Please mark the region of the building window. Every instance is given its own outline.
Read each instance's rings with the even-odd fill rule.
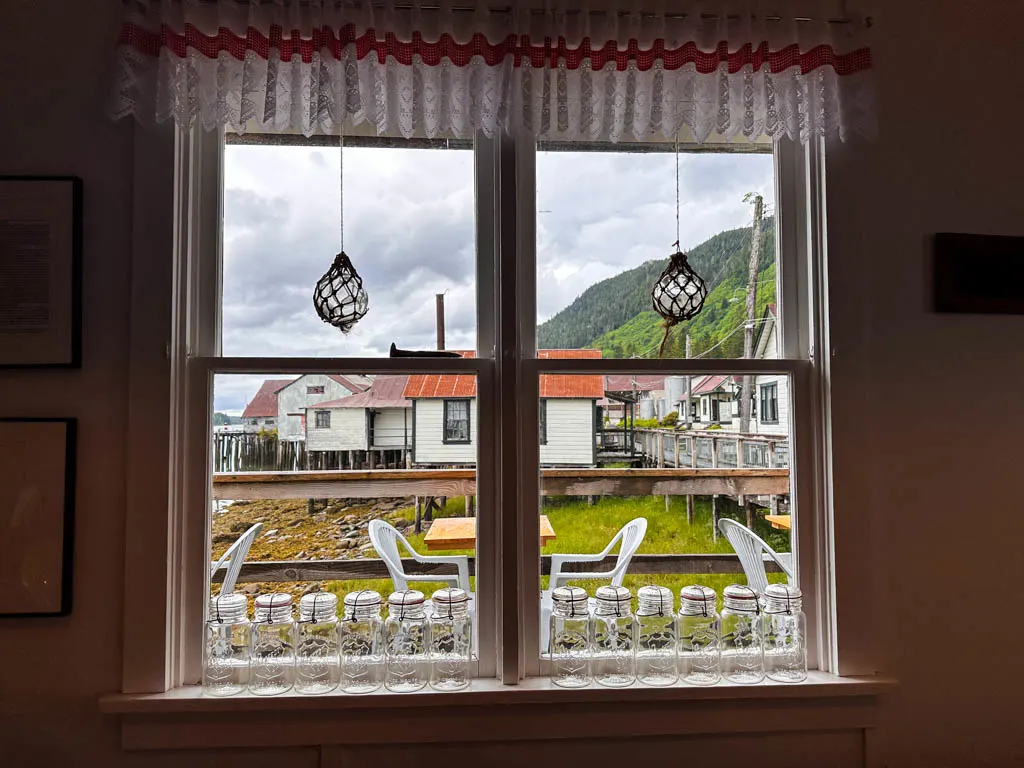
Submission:
[[[271,418],[267,418],[264,423],[269,426],[275,424],[275,419]]]
[[[250,418],[248,421],[249,425],[254,426],[260,425],[259,424],[259,419],[257,418]]]
[[[548,403],[547,399],[541,399],[539,403],[539,425],[540,445],[546,445],[548,441],[547,407]]]
[[[331,411],[319,410],[315,412],[315,428],[320,429],[326,429],[331,427]]]
[[[443,443],[448,444],[470,444],[470,400],[445,400],[443,404],[444,438]]]
[[[776,382],[769,384],[765,384],[761,386],[761,405],[762,423],[777,424],[779,420],[778,411],[778,386]]]
[[[325,394],[325,385],[315,385],[313,386],[307,386],[306,391],[307,395]]]

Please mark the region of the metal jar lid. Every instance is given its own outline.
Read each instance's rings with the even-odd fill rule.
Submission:
[[[394,592],[389,595],[388,604],[395,606],[410,606],[421,605],[426,601],[423,593],[417,590],[404,590]]]
[[[280,609],[286,607],[290,607],[292,603],[292,596],[287,593],[270,593],[266,594],[261,594],[256,597],[254,602],[256,609],[263,610]]]
[[[654,585],[647,585],[640,588],[637,593],[638,601],[638,615],[657,615],[662,616],[673,612],[674,599],[671,590],[665,587]]]
[[[313,617],[319,619],[336,615],[337,607],[337,595],[330,592],[320,591],[304,595],[300,599],[299,606],[300,614],[304,617]]]
[[[457,604],[468,602],[469,597],[466,591],[459,588],[443,588],[434,592],[431,599],[434,603]]]
[[[346,593],[343,601],[346,608],[378,606],[382,604],[382,597],[378,592],[371,590],[361,590],[357,591]]]
[[[715,612],[717,594],[713,589],[699,585],[689,585],[680,590],[681,603],[680,608],[681,613],[685,615],[707,615]]]
[[[229,593],[211,597],[209,609],[209,620],[220,622],[234,622],[246,615],[248,605],[246,595],[239,593]]]
[[[614,604],[629,604],[632,600],[632,593],[626,588],[621,586],[605,585],[600,587],[596,590],[595,597],[602,602]]]
[[[769,585],[764,593],[766,605],[765,612],[771,614],[791,614],[801,610],[802,604],[802,592],[798,587],[787,584],[778,583]]]
[[[579,587],[569,586],[555,588],[552,592],[552,601],[560,603],[586,604],[588,600],[588,596],[587,591]]]

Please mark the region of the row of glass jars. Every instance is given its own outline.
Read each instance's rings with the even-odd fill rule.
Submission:
[[[246,596],[235,593],[212,598],[207,625],[203,681],[204,691],[213,695],[231,695],[247,689],[258,696],[280,694],[293,688],[301,694],[322,694],[339,688],[346,693],[369,693],[383,686],[395,692],[416,692],[428,684],[441,691],[459,690],[469,685],[473,639],[468,594],[462,589],[442,589],[432,594],[429,616],[423,592],[412,590],[397,591],[388,597],[389,615],[385,621],[381,616],[382,598],[377,592],[366,590],[345,595],[342,618],[337,618],[337,596],[323,591],[301,597],[298,623],[292,618],[292,596],[283,593],[258,595],[253,622],[248,620]]]
[[[674,611],[672,591],[662,586],[646,586],[638,590],[638,611],[632,612],[632,595],[626,587],[599,586],[591,612],[587,592],[579,587],[561,587],[553,590],[549,635],[549,654],[552,682],[563,687],[584,687],[593,680],[607,687],[625,687],[637,680],[646,685],[667,686],[679,680],[696,685],[713,685],[723,678],[734,683],[751,684],[761,682],[765,677],[782,682],[798,682],[807,678],[806,627],[799,589],[785,584],[772,584],[762,596],[747,586],[729,585],[723,592],[724,609],[718,614],[715,590],[701,586],[687,586],[681,590],[678,616]]]

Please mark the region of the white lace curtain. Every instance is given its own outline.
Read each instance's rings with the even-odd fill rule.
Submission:
[[[266,131],[336,134],[364,125],[377,134],[470,138],[478,129],[490,136],[501,130],[553,140],[638,140],[684,136],[702,142],[710,138],[789,138],[870,136],[874,129],[870,51],[864,38],[866,25],[858,19],[788,19],[762,15],[756,1],[675,2],[667,12],[664,1],[619,0],[619,10],[591,10],[583,0],[570,10],[513,5],[510,9],[458,8],[447,2],[340,0],[125,0],[126,16],[118,39],[114,115],[134,115],[141,123],[173,120],[181,126],[225,127],[235,132]]]

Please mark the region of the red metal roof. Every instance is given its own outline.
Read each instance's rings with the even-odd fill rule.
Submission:
[[[366,391],[369,387],[371,382],[363,376],[357,375],[350,375],[346,376],[333,374],[328,377],[340,384],[354,394]]]
[[[410,376],[404,394],[406,398],[472,398],[476,396],[476,377],[472,375],[414,375]],[[540,376],[540,397],[545,398],[566,398],[599,399],[604,396],[604,377],[598,374],[582,375],[551,374]],[[538,359],[601,359],[601,351],[594,349],[576,350],[538,350]],[[462,357],[476,357],[474,352],[459,351]]]
[[[276,417],[278,410],[278,392],[286,386],[294,381],[294,379],[286,380],[268,380],[264,381],[257,393],[247,405],[242,414],[242,418]]]
[[[663,390],[666,375],[644,375],[617,374],[605,376],[605,387],[607,391],[616,392],[633,392],[633,382],[635,378],[637,391],[644,391]]]
[[[412,404],[410,400],[404,398],[403,394],[409,377],[404,376],[377,376],[367,391],[307,407],[316,409],[333,408],[409,408]]]
[[[722,387],[731,377],[727,375],[710,375],[704,377],[696,382],[693,387],[693,395],[708,394]]]

